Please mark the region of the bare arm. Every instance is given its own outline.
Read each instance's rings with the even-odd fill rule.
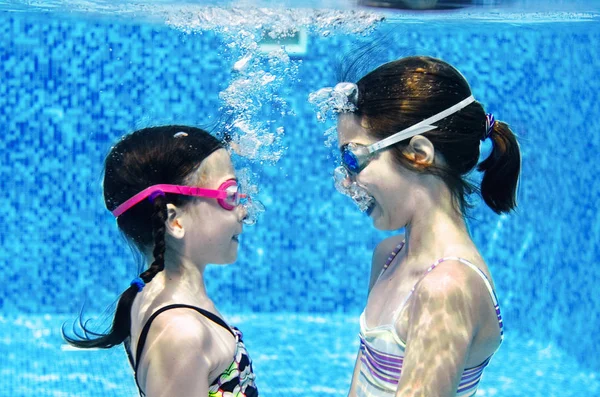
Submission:
[[[359,348],[359,350],[355,364],[352,380],[350,388],[348,395],[348,397],[355,397],[356,395],[356,390],[358,379],[360,375],[360,365],[362,354],[362,352]]]
[[[464,273],[464,265],[447,263],[441,268],[436,269],[419,283],[410,302],[410,315],[404,363],[396,397],[451,397],[455,396],[473,338],[477,331],[477,309],[472,292],[464,286],[469,285],[469,274]]]

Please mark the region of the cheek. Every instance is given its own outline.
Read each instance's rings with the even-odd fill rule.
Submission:
[[[372,194],[388,194],[394,184],[393,181],[396,177],[395,172],[388,166],[380,161],[374,161],[365,168],[357,175],[356,180],[360,185],[364,187]]]
[[[195,223],[195,227],[198,231],[197,235],[201,238],[212,241],[219,240],[224,234],[231,233],[233,228],[235,228],[236,218],[237,220],[235,211],[228,211],[224,209],[215,201],[213,204],[208,202],[202,203],[196,208],[192,218]]]
[[[200,237],[204,236],[205,240],[208,237],[212,236],[213,232],[210,230],[213,228],[215,216],[214,215],[214,211],[208,203],[199,203],[189,212],[188,224],[193,232],[191,233],[196,237]]]
[[[372,164],[363,170],[357,177],[356,181],[362,186],[368,190],[370,194],[374,196],[377,201],[389,208],[395,208],[398,202],[404,200],[409,194],[409,184],[396,169],[385,164]]]

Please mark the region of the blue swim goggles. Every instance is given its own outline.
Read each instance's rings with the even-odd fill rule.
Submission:
[[[437,114],[407,128],[371,145],[367,146],[351,142],[341,147],[341,163],[344,170],[340,170],[336,169],[336,174],[356,175],[362,171],[369,163],[377,152],[401,141],[437,128],[433,123],[435,123],[462,109],[476,100],[472,95],[455,105]]]

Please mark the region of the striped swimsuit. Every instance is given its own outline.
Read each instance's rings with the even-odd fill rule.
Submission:
[[[393,315],[393,320],[391,324],[372,328],[368,328],[366,324],[364,310],[360,317],[360,344],[361,354],[360,373],[356,390],[356,396],[364,397],[395,396],[401,373],[406,345],[397,333],[394,326],[404,306],[416,287],[416,284]],[[456,394],[457,397],[470,397],[475,395],[484,370],[491,360],[491,356],[476,367],[465,369],[462,374]],[[438,260],[426,270],[425,276],[441,263],[448,260],[458,261],[468,266],[477,272],[482,278],[490,293],[491,298],[495,307],[500,329],[501,339],[503,335],[503,323],[496,295],[487,277],[481,270],[471,263],[461,258],[455,257],[446,257]],[[385,271],[396,255],[405,244],[401,242],[392,253],[388,259],[380,275]]]

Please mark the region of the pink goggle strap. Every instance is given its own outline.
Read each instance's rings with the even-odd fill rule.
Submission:
[[[219,201],[231,208],[226,209],[232,209],[232,206],[224,202],[228,195],[226,188],[237,183],[235,180],[230,180],[223,183],[218,190],[178,185],[162,184],[153,185],[141,191],[117,207],[112,213],[116,218],[132,207],[153,194],[158,192],[184,195],[220,199]],[[247,196],[243,194],[239,198],[244,198]]]

